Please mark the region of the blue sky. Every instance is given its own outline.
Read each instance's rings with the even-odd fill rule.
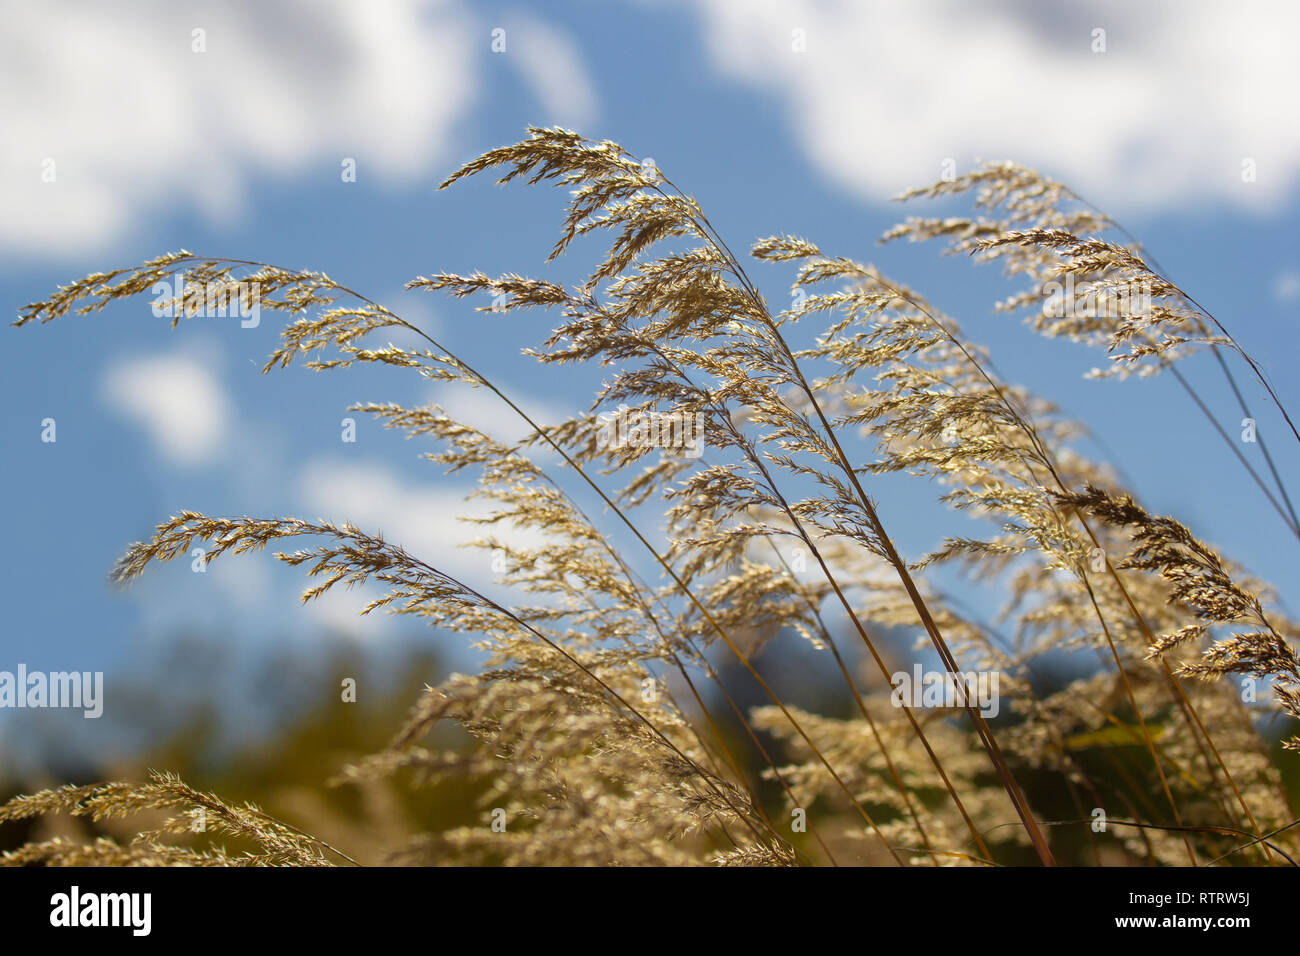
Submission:
[[[1294,100],[1300,68],[1282,46],[1300,30],[1298,9],[1285,3],[920,3],[568,2],[535,4],[386,2],[368,3],[0,3],[10,28],[0,40],[0,296],[11,312],[73,278],[180,248],[324,271],[407,315],[506,385],[524,406],[551,420],[586,406],[599,375],[557,374],[518,356],[549,329],[542,318],[481,316],[469,305],[401,291],[405,280],[436,271],[511,271],[575,281],[590,264],[589,248],[547,267],[564,196],[551,189],[495,188],[486,178],[437,193],[436,184],[462,161],[523,136],[526,125],[565,125],[647,157],[700,202],[734,249],[777,231],[807,236],[828,252],[868,260],[931,297],[992,352],[1002,372],[1090,423],[1137,491],[1151,509],[1173,514],[1293,597],[1297,548],[1240,467],[1170,381],[1087,382],[1083,373],[1104,360],[1080,346],[1040,339],[990,306],[1010,289],[992,270],[937,256],[938,246],[875,246],[876,237],[911,209],[888,202],[901,189],[934,181],[948,158],[963,172],[981,159],[1018,159],[1062,180],[1119,219],[1260,359],[1285,403],[1300,410],[1292,369],[1300,304],[1300,131]],[[226,319],[194,319],[171,332],[143,299],[90,316],[4,333],[0,351],[8,552],[0,668],[103,670],[112,675],[138,673],[183,634],[208,635],[246,659],[343,637],[376,651],[412,637],[409,621],[354,616],[362,599],[345,593],[304,611],[296,602],[303,580],[265,555],[219,562],[200,576],[182,562],[156,569],[126,594],[109,591],[104,575],[125,546],[177,510],[336,518],[378,528],[478,582],[490,580],[489,557],[454,546],[474,535],[454,522],[467,484],[417,457],[424,449],[359,417],[356,443],[339,440],[346,407],[356,401],[440,402],[470,420],[508,433],[517,426],[480,395],[370,371],[257,374],[278,333],[274,315],[252,330]],[[924,485],[884,499],[883,518],[913,557],[952,530]],[[1295,475],[1300,456],[1244,369],[1239,377],[1284,475]],[[1195,359],[1186,368],[1235,435],[1240,417],[1213,364]],[[0,751],[22,739],[44,714],[0,712]],[[786,298],[790,271],[756,266],[752,273],[773,303]],[[57,420],[57,442],[40,441],[44,418]],[[341,179],[343,160],[356,160],[356,183]],[[1246,158],[1258,169],[1253,183],[1241,180]],[[75,728],[91,742],[96,721]]]

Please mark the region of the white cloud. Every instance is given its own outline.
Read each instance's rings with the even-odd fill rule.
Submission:
[[[430,401],[443,409],[450,418],[477,429],[497,441],[506,443],[519,441],[531,431],[527,423],[498,397],[485,388],[476,388],[460,383],[439,383],[432,387]],[[543,427],[562,423],[571,414],[556,402],[514,389],[508,389],[511,400],[535,422]],[[545,445],[538,445],[531,453],[535,460],[547,452]]]
[[[178,3],[150,0],[124,5],[68,0],[32,4],[0,1],[0,108],[6,144],[0,162],[0,247],[54,254],[101,247],[151,215],[195,208],[218,220],[238,214],[251,176],[316,174],[338,184],[343,157],[356,159],[359,178],[410,179],[442,155],[454,124],[471,102],[473,57],[482,44],[460,4],[435,0],[389,0],[382,4],[304,0]],[[192,51],[192,30],[205,30],[206,53]],[[55,183],[41,182],[45,160],[54,160]]]
[[[836,181],[875,201],[939,178],[941,163],[951,156],[964,171],[977,159],[1022,161],[1066,181],[1095,202],[1163,205],[1214,198],[1262,209],[1289,193],[1300,178],[1300,124],[1294,122],[1300,63],[1289,48],[1300,27],[1300,4],[1245,0],[1228,8],[1212,3],[1131,3],[1126,0],[1103,0],[1085,5],[1042,4],[1039,0],[970,3],[965,0],[854,0],[698,0],[708,50],[722,72],[762,90],[780,105],[796,141],[812,161]],[[1105,29],[1107,53],[1092,53],[1093,29]],[[1256,164],[1257,182],[1242,183],[1243,160]],[[796,30],[802,30],[807,52],[795,53]]]
[[[1274,287],[1274,296],[1278,301],[1288,303],[1300,300],[1300,274],[1293,272],[1287,272],[1278,276]]]
[[[443,323],[433,304],[435,298],[427,291],[401,289],[380,300],[381,304],[432,338],[438,339],[444,332]],[[400,347],[416,350],[422,350],[432,348],[427,339],[401,326],[393,326],[374,334],[376,339],[385,339]]]
[[[173,354],[131,358],[114,362],[106,369],[101,390],[102,399],[120,413],[145,429],[159,455],[172,464],[195,467],[215,461],[223,452],[233,418],[230,402],[222,385],[206,363],[186,354]]]
[[[466,584],[490,594],[504,593],[495,583],[501,575],[493,569],[494,553],[485,549],[463,547],[473,540],[487,536],[514,547],[540,547],[545,543],[541,534],[510,525],[480,526],[461,521],[459,515],[483,516],[495,509],[490,502],[466,499],[473,488],[465,483],[452,483],[431,465],[428,481],[410,481],[379,460],[357,462],[322,457],[308,461],[297,478],[298,512],[305,519],[323,518],[337,523],[350,522],[367,533],[382,534],[384,539]],[[363,619],[358,612],[386,588],[373,582],[360,589],[337,588],[306,605],[308,616],[327,632],[363,639],[393,635],[397,629],[387,615],[377,612]]]
[[[536,125],[562,125],[581,129],[595,120],[599,107],[594,83],[585,68],[580,50],[571,36],[527,13],[515,10],[506,19],[506,48],[502,56],[518,69],[538,100],[544,115],[538,118]]]
[[[363,590],[340,588],[333,589],[307,603],[303,608],[303,612],[324,634],[346,637],[356,640],[374,640],[391,637],[396,631],[392,618],[377,611],[364,617],[359,613],[367,604],[381,593],[377,587],[369,586]],[[314,582],[307,582],[303,587],[310,586]]]
[[[492,537],[514,546],[541,546],[541,535],[506,526],[481,527],[457,519],[459,515],[481,516],[493,510],[490,502],[465,500],[472,487],[462,484],[452,484],[431,465],[428,482],[409,482],[382,462],[352,462],[334,458],[309,460],[299,476],[298,489],[304,518],[320,517],[337,522],[348,521],[369,533],[381,533],[388,542],[402,546],[415,556],[473,585],[484,584],[495,579],[490,551],[458,547],[479,537]]]
[[[221,590],[228,605],[244,611],[262,611],[267,608],[272,597],[272,591],[264,562],[249,561],[242,556],[234,556],[228,559],[212,562],[203,573]]]

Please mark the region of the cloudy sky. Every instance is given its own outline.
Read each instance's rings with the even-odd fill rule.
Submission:
[[[456,165],[537,125],[565,125],[647,156],[701,203],[735,248],[777,231],[809,236],[830,252],[867,259],[928,294],[997,355],[1002,371],[1092,422],[1102,443],[1088,450],[1117,460],[1150,507],[1179,514],[1250,567],[1287,568],[1296,550],[1227,450],[1167,382],[1084,382],[1099,357],[1069,344],[1039,340],[990,308],[1006,290],[996,275],[939,259],[930,247],[877,248],[875,239],[904,213],[889,197],[985,159],[1013,159],[1039,167],[1117,217],[1260,358],[1283,398],[1300,407],[1292,372],[1300,305],[1300,129],[1295,102],[1300,63],[1287,49],[1300,31],[1300,6],[1282,2],[764,2],[727,0],[506,4],[491,2],[4,2],[0,2],[0,289],[11,313],[71,279],[180,248],[322,270],[407,315],[496,377],[544,421],[584,407],[595,380],[553,375],[518,356],[546,332],[541,320],[479,316],[468,305],[402,292],[405,280],[435,271],[512,271],[576,280],[589,259],[545,266],[563,196],[474,182],[440,193],[434,187]],[[410,628],[388,618],[355,618],[360,597],[343,593],[303,612],[295,602],[302,580],[266,556],[221,562],[200,576],[182,562],[155,570],[127,594],[110,593],[103,577],[120,550],[175,510],[347,519],[376,529],[480,582],[491,578],[489,557],[454,547],[473,534],[454,519],[467,486],[418,458],[421,448],[360,419],[355,443],[340,440],[347,406],[355,401],[435,402],[503,434],[516,425],[480,395],[367,372],[257,374],[278,330],[270,319],[253,329],[228,320],[191,320],[172,333],[142,301],[39,328],[5,331],[0,352],[8,548],[1,667],[129,671],[178,634],[206,634],[251,653],[339,633],[366,642],[402,640]],[[1251,383],[1246,387],[1285,474],[1300,463]],[[899,536],[914,555],[936,542],[945,529],[939,519],[914,519]],[[1228,421],[1237,413],[1212,366],[1189,367]],[[770,298],[786,296],[788,272],[758,274]],[[58,441],[42,442],[42,421],[53,418]]]

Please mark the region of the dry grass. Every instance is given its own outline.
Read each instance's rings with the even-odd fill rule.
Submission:
[[[534,129],[524,142],[486,153],[443,183],[485,172],[568,188],[571,197],[552,259],[583,235],[604,234],[609,247],[584,284],[573,288],[518,276],[433,274],[408,286],[560,315],[535,357],[544,364],[596,363],[614,370],[588,413],[543,429],[496,383],[396,314],[325,275],[181,252],[75,283],[21,311],[19,326],[101,308],[185,271],[191,282],[255,282],[264,308],[289,318],[266,370],[302,362],[320,371],[369,362],[490,392],[532,428],[525,440],[509,445],[430,408],[359,404],[387,426],[435,442],[434,462],[475,473],[500,522],[544,534],[544,548],[481,542],[506,554],[504,578],[522,602],[507,607],[446,571],[442,555],[414,555],[350,524],[180,513],[126,552],[115,572],[121,582],[207,542],[210,560],[304,537],[303,549],[276,555],[313,578],[307,601],[338,585],[379,582],[385,595],[364,609],[422,616],[442,633],[465,635],[490,654],[486,670],[430,688],[386,750],[341,771],[338,784],[392,777],[418,788],[458,775],[488,780],[483,825],[427,834],[391,849],[394,861],[531,864],[798,864],[991,865],[1018,863],[1293,863],[1296,831],[1278,770],[1232,675],[1258,678],[1271,707],[1300,720],[1296,626],[1269,604],[1270,593],[1172,519],[1150,515],[1106,468],[1077,450],[1081,429],[1048,403],[1007,382],[952,318],[875,269],[784,235],[757,242],[755,259],[797,265],[792,309],[774,312],[694,199],[622,148],[557,129]],[[1175,363],[1197,350],[1233,351],[1268,390],[1263,373],[1218,321],[1169,280],[1118,227],[1062,186],[1014,164],[996,164],[905,197],[968,196],[978,218],[909,219],[885,238],[940,239],[1026,283],[1001,309],[1032,309],[1035,330],[1104,348],[1110,375],[1174,373],[1202,413],[1211,414]],[[344,853],[263,814],[156,775],[151,782],[44,791],[0,807],[0,821],[60,811],[93,816],[165,809],[179,814],[128,844],[45,842],[9,854],[8,862],[314,865],[349,861]],[[910,628],[947,672],[997,672],[999,719],[970,699],[941,708],[891,700],[888,628]],[[927,555],[904,558],[893,537],[906,517],[868,492],[888,472],[939,483],[944,505],[980,520]],[[830,655],[841,678],[849,716],[821,716],[784,701],[761,660],[764,643],[800,636],[804,654]],[[703,423],[703,454],[672,453],[643,442],[611,444],[603,413],[620,407],[640,417],[670,415]],[[960,564],[977,586],[1006,598],[1001,631],[933,585],[931,567]],[[1047,652],[1100,653],[1101,668],[1056,688],[1038,680]],[[477,741],[469,752],[434,752],[424,742],[440,720],[458,721]],[[1298,533],[1279,474],[1266,479],[1234,448],[1287,527]],[[1044,287],[1069,279],[1068,309],[1043,315]],[[257,851],[235,860],[210,838],[215,832],[249,841]],[[412,331],[427,348],[374,344],[374,332]],[[757,687],[767,704],[742,707],[739,681]],[[201,810],[212,824],[198,841],[185,821]]]

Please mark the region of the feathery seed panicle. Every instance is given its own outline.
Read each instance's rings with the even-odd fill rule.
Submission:
[[[75,282],[20,310],[17,326],[99,311],[171,281],[255,284],[261,307],[286,319],[264,372],[300,363],[321,372],[374,362],[501,401],[529,430],[513,443],[457,421],[440,408],[367,401],[350,406],[422,443],[423,456],[449,473],[471,474],[490,508],[475,546],[496,553],[503,597],[492,597],[445,570],[447,555],[417,555],[349,522],[178,513],[125,552],[112,574],[122,584],[203,544],[209,560],[295,541],[275,558],[306,572],[308,602],[341,585],[383,589],[359,609],[417,616],[487,652],[485,670],[429,686],[385,749],[340,768],[334,786],[392,784],[424,791],[456,779],[481,783],[482,824],[413,834],[387,849],[391,862],[532,865],[991,865],[1029,861],[1191,863],[1290,860],[1295,838],[1282,780],[1250,708],[1223,678],[1241,674],[1269,684],[1280,712],[1300,721],[1299,629],[1272,606],[1271,593],[1172,519],[1150,516],[1105,464],[1087,460],[1075,445],[1087,429],[1000,375],[989,354],[925,298],[866,263],[827,254],[806,239],[775,234],[752,246],[754,260],[795,269],[790,309],[774,311],[697,201],[624,148],[561,129],[530,128],[527,138],[466,163],[441,185],[495,170],[501,183],[556,184],[569,193],[553,260],[580,236],[604,236],[605,251],[576,287],[519,275],[431,273],[406,285],[459,300],[492,299],[491,311],[559,313],[529,354],[543,365],[598,365],[608,373],[588,410],[543,428],[503,387],[411,322],[325,274],[181,252]],[[1195,349],[1233,349],[1264,380],[1230,335],[1135,244],[1104,237],[1121,229],[1061,184],[1003,162],[905,195],[905,199],[971,195],[977,218],[910,218],[883,238],[938,239],[1030,285],[998,306],[1005,312],[1037,307],[1035,330],[1106,348],[1112,364],[1100,377],[1167,372]],[[0,806],[0,823],[62,813],[85,817],[142,816],[134,841],[38,839],[2,857],[12,865],[330,865],[355,859],[282,821],[155,773],[146,781],[44,790]],[[904,558],[889,528],[908,517],[875,490],[888,475],[934,481],[955,531],[926,554]],[[767,652],[794,637],[800,664],[828,654],[848,704],[828,715],[789,700]],[[977,700],[979,682],[952,682],[937,700],[906,695],[891,634],[908,633],[952,675],[995,677],[996,700]],[[1005,600],[998,620],[987,622],[935,583],[944,565]],[[1086,675],[1051,685],[1044,656],[1065,653],[1097,663]],[[462,726],[473,743],[457,750],[430,743],[443,720]],[[415,349],[376,340],[394,327],[422,340]],[[1286,492],[1250,472],[1284,517]],[[1089,824],[1102,807],[1117,829],[1100,835]],[[1063,808],[1039,785],[1046,775],[1069,797]],[[503,528],[529,531],[535,544],[506,543]],[[196,811],[210,821],[197,841],[186,823]],[[166,303],[174,325],[187,315],[183,300]]]

